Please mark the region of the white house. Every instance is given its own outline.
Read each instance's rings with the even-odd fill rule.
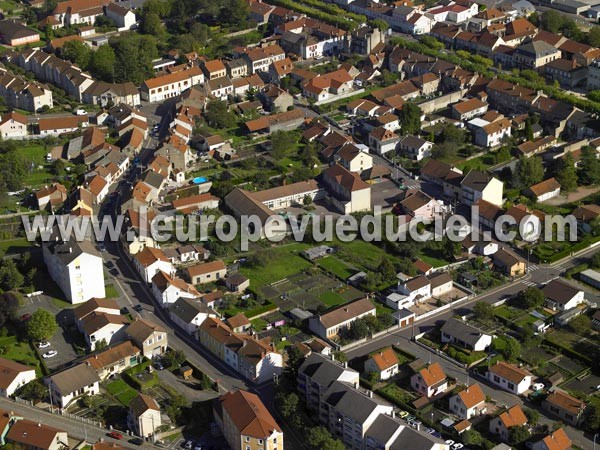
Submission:
[[[420,161],[425,158],[431,156],[431,151],[433,147],[433,143],[413,135],[406,135],[399,140],[398,146],[398,150],[404,154],[408,158],[413,160]]]
[[[449,409],[453,414],[462,419],[469,419],[472,417],[485,413],[485,396],[479,384],[475,383],[452,396],[449,401]]]
[[[398,358],[393,348],[389,347],[373,353],[365,363],[364,370],[367,374],[374,372],[378,374],[378,380],[383,381],[389,379],[398,373]]]
[[[140,89],[142,99],[146,101],[153,102],[163,101],[169,98],[175,97],[195,85],[204,83],[204,74],[200,68],[196,66],[185,70],[176,72],[149,79],[143,82]]]
[[[107,18],[113,20],[119,31],[130,30],[136,23],[136,17],[134,12],[129,9],[125,8],[120,5],[116,3],[109,3],[105,8],[105,14]]]
[[[382,126],[374,129],[369,133],[368,142],[369,140],[369,148],[379,155],[383,155],[391,151],[395,151],[399,141],[400,141],[400,137],[393,131],[389,130]]]
[[[522,394],[530,388],[533,379],[533,375],[525,370],[511,364],[501,361],[499,361],[489,368],[487,374],[487,378],[489,382],[500,388],[518,395]]]
[[[186,298],[179,298],[176,302],[169,307],[169,313],[171,320],[191,335],[195,335],[197,329],[207,317],[217,317],[216,313],[213,309],[209,308],[202,302]]]
[[[411,376],[411,387],[419,393],[429,398],[439,394],[445,392],[448,386],[447,377],[439,363],[436,362],[423,368]]]
[[[152,291],[158,301],[162,303],[163,307],[167,307],[168,305],[176,302],[180,297],[189,298],[191,299],[200,297],[200,293],[195,289],[193,285],[187,283],[180,278],[172,277],[163,271],[159,271],[152,279]]]
[[[112,344],[120,340],[124,337],[124,331],[128,323],[126,316],[122,315],[117,315],[100,312],[92,312],[83,318],[80,325],[87,343],[91,351],[95,350],[97,344],[102,342],[106,345]]]
[[[30,367],[4,358],[0,358],[0,372],[2,373],[2,377],[0,377],[0,395],[6,397],[12,396],[15,392],[17,390],[24,385],[36,379],[35,368]]]
[[[560,195],[561,186],[556,179],[553,177],[532,186],[527,190],[526,194],[537,202],[542,202]]]
[[[49,386],[54,405],[58,405],[62,408],[69,406],[71,402],[84,395],[93,396],[99,394],[99,377],[95,369],[88,363],[84,362],[71,367],[46,378],[43,382]]]
[[[10,417],[12,423],[8,429],[9,422],[7,421],[4,430],[6,433],[3,440],[7,443],[11,444],[15,447],[26,449],[53,450],[61,450],[65,448],[69,445],[67,432],[49,426],[36,421],[29,420],[21,418],[16,418],[10,414],[5,413],[4,417]]]
[[[134,264],[140,274],[146,282],[150,283],[155,275],[160,271],[162,271],[168,274],[175,274],[175,269],[171,262],[160,248],[146,247],[141,251],[134,255]]]
[[[0,136],[4,139],[21,139],[28,135],[27,124],[27,117],[14,111],[3,115],[0,121]]]
[[[50,276],[60,287],[69,302],[75,304],[82,303],[94,297],[105,298],[104,269],[102,259],[92,243],[86,240],[79,242],[73,238],[63,242],[57,234],[56,239],[42,244],[44,262]]]
[[[145,394],[139,394],[131,400],[129,404],[128,424],[131,430],[136,435],[143,438],[151,437],[155,434],[156,430],[162,426],[160,407],[155,399]]]
[[[442,343],[450,343],[475,351],[485,351],[491,344],[492,340],[492,336],[484,333],[480,330],[456,318],[451,318],[445,322],[441,329],[441,339]]]
[[[545,305],[553,310],[564,311],[574,308],[584,301],[584,291],[581,290],[559,279],[554,279],[542,289],[545,297]]]

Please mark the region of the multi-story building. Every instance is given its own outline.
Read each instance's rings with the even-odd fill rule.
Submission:
[[[282,430],[257,395],[246,391],[239,390],[234,392],[229,392],[214,401],[214,417],[226,440],[232,450],[284,450],[284,439]]]
[[[42,246],[44,262],[50,276],[60,287],[68,301],[73,304],[82,303],[94,297],[105,298],[104,271],[102,259],[92,243],[86,240],[79,242],[73,237],[66,241],[61,241],[60,236],[56,235],[56,239],[44,242]]]
[[[129,405],[128,424],[131,430],[138,436],[145,438],[152,437],[162,425],[160,407],[155,399],[147,395],[140,393],[130,401]]]
[[[100,379],[96,371],[89,363],[84,362],[64,370],[44,379],[44,383],[49,386],[50,393],[54,405],[65,408],[78,398],[85,395],[92,396],[96,395],[100,393],[99,384]]]
[[[164,354],[167,350],[168,344],[168,334],[161,326],[157,325],[150,321],[143,319],[137,319],[125,329],[125,333],[142,351],[143,356],[150,358]]]
[[[146,101],[153,102],[159,102],[179,95],[183,92],[195,85],[200,84],[204,82],[204,75],[201,69],[195,66],[188,69],[146,80],[142,84],[140,89],[141,93],[141,98]]]

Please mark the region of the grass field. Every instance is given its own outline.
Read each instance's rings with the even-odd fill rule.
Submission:
[[[121,379],[108,383],[106,386],[107,391],[115,397],[119,402],[125,406],[129,406],[129,404],[134,397],[138,394],[136,390],[131,387],[122,380]]]
[[[382,249],[373,244],[358,239],[348,243],[334,242],[334,245],[338,246],[337,258],[342,260],[362,270],[375,270],[380,264],[382,257],[388,257],[394,262],[395,258],[387,253]]]
[[[30,346],[28,342],[19,342],[15,336],[9,336],[11,337],[0,338],[0,349],[2,349],[1,357],[26,365],[36,368],[36,373],[38,376],[42,376],[39,360]]]
[[[441,255],[431,250],[431,249],[426,248],[418,254],[419,258],[428,264],[435,268],[444,266],[448,264],[449,262],[442,258]]]
[[[50,165],[46,163],[45,158],[50,149],[42,145],[36,144],[29,144],[19,148],[19,152],[23,159],[28,165],[28,171],[24,181],[25,186],[36,187],[41,186],[54,177],[50,170]]]
[[[320,295],[319,298],[326,306],[331,307],[346,303],[347,300],[339,294],[335,292],[328,291]]]
[[[119,296],[118,292],[115,287],[111,284],[107,284],[105,287],[106,298],[116,298]]]
[[[323,268],[327,271],[332,273],[344,281],[355,273],[347,264],[333,256],[328,256],[323,258],[318,261],[318,265]]]
[[[299,255],[300,252],[310,246],[307,244],[296,243],[272,249],[270,255],[272,258],[269,263],[264,266],[256,267],[241,266],[240,272],[250,279],[252,287],[256,288],[276,282],[310,267],[311,263]]]
[[[19,254],[24,252],[28,250],[32,243],[31,243],[25,238],[19,238],[15,239],[0,241],[0,256],[3,256],[5,254]]]

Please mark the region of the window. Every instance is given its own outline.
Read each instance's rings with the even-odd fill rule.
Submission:
[[[248,436],[245,437],[245,442],[250,442],[250,437]]]
[[[261,445],[263,444],[263,440],[262,439],[258,439],[258,444]]]

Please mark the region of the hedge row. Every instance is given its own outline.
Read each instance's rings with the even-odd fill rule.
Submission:
[[[269,0],[269,3],[278,6],[290,9],[300,13],[303,13],[311,17],[336,26],[345,30],[350,30],[356,26],[356,22],[346,18],[347,14],[339,15],[333,15],[312,7],[298,3],[292,0]]]
[[[269,302],[265,304],[246,311],[244,313],[248,319],[251,319],[263,314],[277,309],[277,305],[269,301]]]

